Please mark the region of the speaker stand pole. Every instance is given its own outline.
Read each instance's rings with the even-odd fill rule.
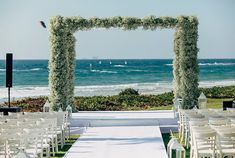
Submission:
[[[10,87],[8,87],[8,106],[10,109]]]

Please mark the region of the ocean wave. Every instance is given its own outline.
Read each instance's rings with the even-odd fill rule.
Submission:
[[[119,73],[115,71],[101,70],[97,70],[93,69],[95,70],[89,70],[92,72],[105,73],[116,73],[114,74]]]
[[[163,65],[169,66],[173,66],[173,64],[165,64]]]
[[[123,90],[127,88],[132,88],[137,90],[142,94],[156,94],[163,93],[167,91],[171,91],[172,87],[171,83],[126,83],[128,84],[106,85],[95,85],[79,86],[75,86],[75,96],[101,96],[99,95],[105,96],[112,95],[116,95]],[[49,87],[27,86],[16,86],[11,89],[11,95],[14,101],[14,98],[32,97],[43,96],[48,96],[50,91]],[[0,87],[0,100],[5,98],[6,100],[7,96],[7,89],[3,87]]]
[[[131,69],[129,70],[125,70],[128,72],[151,72],[148,70],[137,70],[139,69],[136,70],[132,69],[134,70]]]
[[[126,67],[126,65],[113,65],[113,67]]]
[[[43,69],[41,68],[33,68],[29,70],[33,71],[39,71]]]
[[[93,85],[79,86],[75,86],[75,96],[98,96],[100,95],[105,96],[112,95],[116,95],[122,90],[128,88],[132,88],[137,90],[142,94],[160,94],[166,92],[172,91],[173,90],[173,86],[171,81],[164,81],[166,82],[146,83],[131,83],[112,85]],[[12,100],[14,100],[14,98],[33,97],[42,96],[48,96],[50,92],[50,91],[49,87],[35,86],[16,86],[12,88],[11,92]],[[203,81],[199,82],[199,86],[202,87],[222,86],[235,85],[235,80],[225,80],[221,81]],[[7,89],[4,87],[0,87],[0,102],[8,97],[7,96]]]
[[[200,63],[197,65],[202,66],[226,66],[235,65],[235,63],[221,63],[216,62],[212,63]],[[169,66],[173,66],[173,64],[165,64],[163,65]]]
[[[13,69],[13,72],[19,72],[32,71],[39,71],[43,69],[41,68],[34,68],[30,69]],[[0,71],[4,72],[7,70],[5,69],[0,69]]]
[[[212,63],[200,63],[197,65],[204,66],[224,66],[235,65],[235,63],[219,63],[216,62]]]

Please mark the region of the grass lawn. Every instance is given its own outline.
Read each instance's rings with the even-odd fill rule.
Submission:
[[[233,100],[233,98],[208,98],[207,103],[207,108],[217,109],[218,108],[222,108],[223,106],[223,101],[226,101]],[[153,107],[147,110],[171,110],[172,108],[172,106],[168,105],[170,106],[165,106]]]
[[[207,108],[222,108],[223,106],[223,101],[226,101],[233,100],[233,98],[208,98],[207,104]]]
[[[51,158],[62,158],[65,154],[70,148],[73,144],[80,136],[81,135],[71,135],[69,140],[66,140],[65,144],[63,148],[64,149],[60,149],[59,147],[59,151],[55,154],[55,157],[51,156]]]

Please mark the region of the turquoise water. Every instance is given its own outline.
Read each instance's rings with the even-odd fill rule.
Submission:
[[[159,90],[161,88],[172,89],[171,83],[173,78],[172,71],[172,60],[168,59],[139,60],[127,60],[124,59],[120,60],[76,60],[76,87],[78,87],[78,95],[83,95],[80,93],[92,93],[97,90],[102,94],[102,89],[108,88],[104,95],[113,94],[112,92],[108,92],[110,88],[116,89],[116,91],[120,91],[121,88],[130,87],[145,91],[154,91],[154,87]],[[34,89],[36,91],[44,86],[44,91],[48,91],[48,60],[14,60],[13,69],[13,84],[15,89],[20,90]],[[200,74],[199,78],[203,86],[225,82],[227,83],[235,81],[235,59],[199,59]],[[5,83],[5,61],[0,60],[0,89],[4,89]],[[1,91],[0,96],[1,98]]]

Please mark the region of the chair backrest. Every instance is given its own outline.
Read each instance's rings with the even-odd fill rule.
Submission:
[[[9,130],[8,133],[7,131],[4,135],[3,133],[3,138],[7,140],[8,149],[8,153],[9,157],[13,157],[14,155],[18,153],[21,148],[21,146],[22,142],[21,144],[22,137],[21,133],[17,133],[13,132],[11,134]]]
[[[209,126],[191,126],[191,129],[192,133],[196,132],[194,133],[203,132],[212,132],[216,131]]]
[[[225,118],[210,118],[209,121],[210,126],[224,126],[229,124],[229,120]]]
[[[192,120],[194,121],[189,121],[189,122],[190,127],[197,126],[195,127],[202,126],[208,126],[209,125],[209,121],[207,120]]]
[[[63,126],[66,121],[66,113],[64,112],[58,112],[57,115],[57,126]]]
[[[215,155],[216,139],[216,132],[214,131],[207,131],[201,132],[197,131],[199,132],[194,132],[193,136],[194,142],[193,140],[194,144],[196,153],[196,155],[199,153],[197,152],[200,147],[204,147],[207,150],[212,150],[212,155]],[[195,156],[197,157],[199,156]]]
[[[218,137],[217,141],[218,151],[222,152],[222,148],[223,150],[230,149],[234,150],[235,148],[235,127],[228,126],[230,127],[218,129],[217,134],[218,132]]]

